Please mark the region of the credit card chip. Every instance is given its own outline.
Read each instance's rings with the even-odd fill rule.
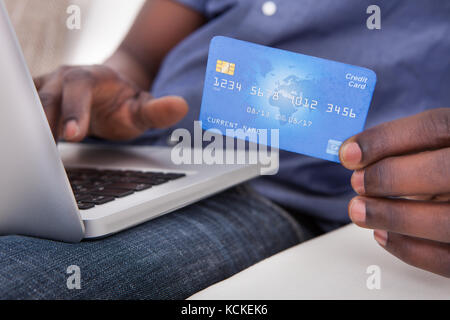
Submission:
[[[228,62],[220,60],[217,60],[216,69],[216,71],[222,73],[233,76],[235,71],[235,64],[233,63]]]

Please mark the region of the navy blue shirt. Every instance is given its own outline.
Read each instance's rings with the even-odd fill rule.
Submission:
[[[408,0],[370,1],[360,0],[274,0],[276,11],[271,15],[263,12],[264,0],[176,0],[181,3],[203,13],[209,22],[184,40],[168,54],[153,85],[152,92],[155,96],[182,95],[190,104],[190,114],[176,126],[193,130],[193,121],[198,120],[210,38],[221,35],[369,68],[376,72],[378,81],[368,118],[367,127],[398,118],[412,115],[430,108],[450,107],[450,1],[444,0],[416,1]],[[282,151],[279,175],[258,178],[251,183],[259,192],[285,207],[316,217],[323,227],[328,230],[348,222],[347,203],[354,194],[350,186],[351,172],[337,164]],[[148,131],[137,143],[156,144],[165,144],[174,128],[167,130]],[[381,8],[381,30],[369,30],[366,25],[368,6],[374,4]]]

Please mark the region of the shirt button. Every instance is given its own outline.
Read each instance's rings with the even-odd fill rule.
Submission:
[[[277,8],[276,4],[272,1],[268,1],[264,3],[262,7],[262,11],[265,16],[272,16],[276,13],[277,9]]]

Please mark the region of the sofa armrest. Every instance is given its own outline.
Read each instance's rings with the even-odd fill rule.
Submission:
[[[286,250],[196,294],[189,298],[193,300],[200,299],[226,300],[237,299],[352,299],[450,299],[450,280],[440,276],[409,266],[385,251],[373,240],[372,231],[361,229],[352,224],[333,232]],[[369,266],[379,266],[380,289],[373,288],[375,275]]]

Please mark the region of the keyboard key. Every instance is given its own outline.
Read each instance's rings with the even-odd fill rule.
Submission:
[[[92,189],[93,188],[89,188],[82,186],[73,186],[72,188],[75,194],[80,194],[87,193],[88,191]]]
[[[90,197],[90,195],[84,194],[75,193],[75,198],[77,202],[81,202],[85,199],[89,199]]]
[[[149,185],[154,186],[160,185],[166,182],[169,182],[166,180],[156,179],[152,178],[140,177],[126,177],[119,180],[118,181],[123,183],[127,183],[145,184]]]
[[[93,195],[95,195],[111,197],[120,198],[130,195],[134,193],[134,191],[130,190],[119,189],[105,188],[98,188],[97,190],[93,190],[89,192]]]
[[[97,205],[101,205],[115,200],[115,198],[113,197],[103,196],[89,195],[85,195],[77,198],[77,201],[85,203],[91,203]]]
[[[148,189],[152,187],[152,185],[148,184],[143,184],[127,182],[116,182],[109,185],[108,184],[108,188],[121,189],[127,190],[140,191]]]
[[[79,203],[77,203],[79,210],[87,210],[95,207],[95,205],[90,203],[77,202]]]
[[[186,177],[186,174],[169,173],[165,175],[165,176],[171,180],[176,180],[181,178]]]

